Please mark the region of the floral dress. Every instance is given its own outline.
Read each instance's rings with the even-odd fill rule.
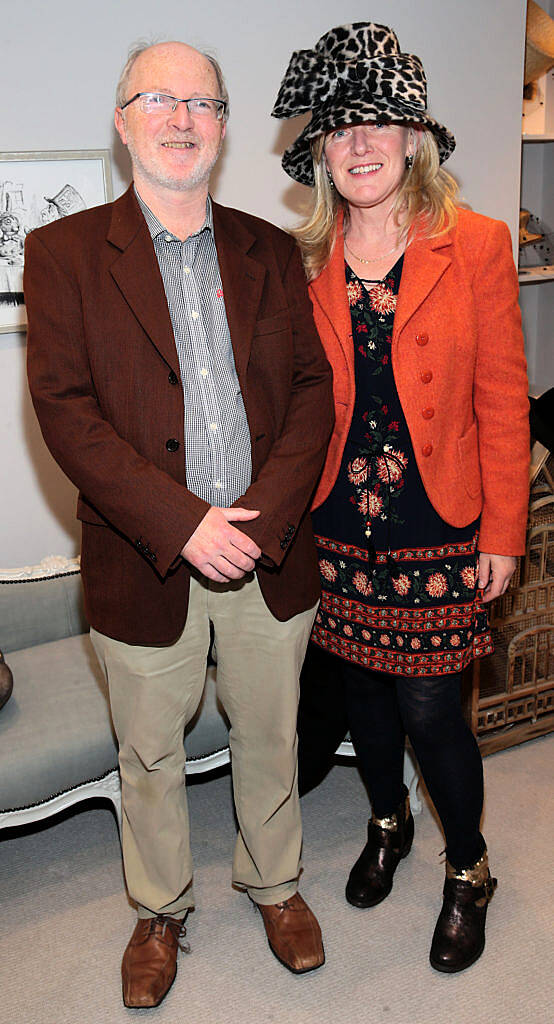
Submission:
[[[434,510],[423,487],[394,380],[391,361],[393,323],[404,258],[400,259],[382,282],[363,284],[345,262],[346,286],[350,305],[355,353],[356,396],[353,417],[337,480],[327,500],[312,516],[318,551],[323,593],[311,640],[341,658],[379,671],[410,676],[428,676],[460,672],[473,658],[493,652],[486,613],[477,586],[477,544],[479,521],[460,529],[448,525]]]

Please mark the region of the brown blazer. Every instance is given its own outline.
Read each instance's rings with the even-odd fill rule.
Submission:
[[[526,367],[518,299],[518,285],[508,228],[504,223],[461,209],[456,228],[438,238],[416,238],[406,251],[392,335],[391,355],[395,380],[424,487],[433,506],[445,521],[459,528],[481,516],[479,549],[487,553],[515,555],[525,552],[530,450]],[[353,414],[355,397],[354,346],[345,277],[341,226],[331,261],[310,286],[316,325],[333,370],[336,419],[325,466],[314,501],[315,508],[329,495],[338,473]]]
[[[150,235],[132,187],[118,200],[42,227],[28,236],[25,265],[25,298],[28,314],[28,372],[32,398],[47,446],[79,491],[77,516],[82,522],[82,571],[88,619],[97,630],[128,643],[167,644],[179,637],[186,619],[190,570],[178,554],[210,507],[185,487],[183,399],[176,348],[162,280]],[[283,620],[315,604],[320,590],[317,561],[307,509],[320,471],[332,423],[331,374],[315,330],[302,267],[294,241],[281,230],[252,216],[213,204],[214,229],[234,356],[250,429],[252,449],[252,485],[236,504],[262,511],[258,520],[239,526],[257,542],[265,555],[257,573],[265,600],[276,617]]]

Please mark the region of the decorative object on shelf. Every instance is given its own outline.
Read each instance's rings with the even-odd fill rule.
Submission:
[[[526,87],[535,82],[554,66],[554,20],[533,0],[529,0],[527,12],[525,64],[524,71],[524,86]],[[526,95],[528,99],[533,98]]]
[[[112,190],[109,151],[105,150],[83,151],[22,152],[0,153],[0,334],[26,329],[26,316],[23,293],[24,242],[27,234],[41,225],[87,208],[102,204],[112,199]]]
[[[546,224],[537,217],[525,210],[520,210],[519,240],[519,269],[554,266],[554,233]]]
[[[547,136],[554,131],[554,71],[550,70],[554,67],[554,20],[533,0],[529,0],[528,7],[523,96],[522,129],[524,136],[535,138]]]
[[[527,210],[521,209],[519,219],[519,248],[542,241],[544,236],[542,234],[531,231],[528,228],[530,217],[530,212]]]

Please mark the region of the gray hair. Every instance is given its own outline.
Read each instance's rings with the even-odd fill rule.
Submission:
[[[121,107],[128,98],[127,93],[130,74],[136,60],[142,53],[158,43],[150,42],[141,40],[130,49],[127,60],[122,71],[116,89],[116,106]],[[201,50],[197,51],[209,62],[215,74],[219,94],[218,98],[226,103],[223,120],[227,121],[229,116],[229,96],[221,66],[214,56],[208,52]]]

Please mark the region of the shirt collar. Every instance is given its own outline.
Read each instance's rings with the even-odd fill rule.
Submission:
[[[164,226],[153,212],[142,199],[134,185],[134,191],[147,224],[152,240],[156,239],[161,235],[171,237],[172,240],[179,240],[167,229]],[[206,215],[202,227],[188,237],[196,237],[208,230],[213,234],[213,214],[211,198],[208,194],[206,202]]]

